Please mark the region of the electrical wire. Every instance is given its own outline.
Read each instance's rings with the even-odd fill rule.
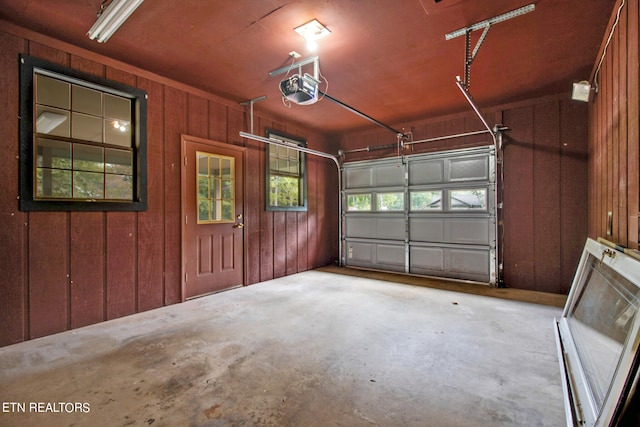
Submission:
[[[283,104],[285,107],[290,109],[292,105],[290,101],[286,99],[281,87],[279,87],[280,92],[281,90],[282,97],[281,99]],[[287,78],[295,63],[295,56],[291,55],[291,63],[285,75],[285,79]]]
[[[616,18],[612,26],[608,37],[604,47],[603,52],[598,65],[594,74],[594,87],[596,94],[598,90],[598,84],[597,80],[602,64],[607,52],[607,49],[610,43],[615,29],[619,21],[620,15],[623,8],[626,0],[622,0],[620,5],[617,11]]]
[[[328,92],[329,87],[329,83],[328,79],[324,76],[318,66],[318,71],[319,75],[325,82],[326,83],[325,90],[321,92],[322,94],[322,95],[319,99],[318,97],[318,101],[322,100],[326,95]]]

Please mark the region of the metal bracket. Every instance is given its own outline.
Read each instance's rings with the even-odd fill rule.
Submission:
[[[452,32],[445,35],[445,39],[448,40],[464,35],[465,37],[465,51],[464,78],[461,83],[467,90],[470,85],[470,76],[471,66],[492,25],[496,23],[505,21],[525,14],[535,10],[535,4],[531,4],[477,23],[472,25]],[[473,50],[471,50],[471,32],[481,29],[484,30]]]
[[[249,105],[250,107],[250,133],[253,134],[254,132],[254,111],[253,109],[254,103],[261,101],[267,98],[267,97],[268,96],[264,95],[263,96],[257,97],[247,101],[241,102],[240,105],[243,106]]]

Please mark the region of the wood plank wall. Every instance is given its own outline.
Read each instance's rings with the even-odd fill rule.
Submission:
[[[639,67],[639,0],[628,0],[621,10],[619,21],[614,31],[599,72],[595,75],[620,4],[616,4],[604,37],[591,78],[591,82],[597,81],[598,92],[592,95],[589,110],[589,236],[593,238],[602,237],[621,245],[637,249],[639,236],[638,217],[640,213],[640,149],[639,144],[640,136],[639,117],[640,113],[638,77]],[[612,215],[612,229],[608,230],[607,218],[609,211]]]
[[[503,225],[502,242],[503,284],[510,287],[556,293],[567,293],[587,235],[587,106],[568,99],[567,93],[559,96],[540,99],[489,109],[483,112],[490,125],[502,123],[511,130],[505,133],[502,196],[504,207],[498,214]],[[405,124],[395,127],[405,132],[412,131],[413,141],[485,129],[473,112],[425,121]],[[347,150],[396,142],[394,135],[384,130],[348,133],[336,139],[338,147]],[[491,137],[480,135],[414,145],[412,153],[463,148],[491,144]],[[392,156],[398,153],[396,149],[347,154],[346,161],[352,161]]]
[[[101,57],[25,30],[18,34],[0,29],[0,91],[3,95],[3,106],[0,110],[0,307],[0,346],[7,345],[179,302],[181,297],[180,136],[185,134],[248,147],[245,206],[246,264],[245,283],[250,284],[332,263],[337,254],[337,172],[330,161],[312,158],[308,159],[308,213],[267,212],[264,208],[265,176],[265,149],[262,143],[242,140],[237,133],[248,128],[248,114],[237,104],[140,70]],[[22,52],[84,72],[144,89],[148,94],[148,210],[144,212],[19,212],[18,207],[18,56]],[[273,119],[257,117],[256,133],[264,135],[265,127],[275,128],[306,139],[310,148],[322,150],[326,141],[322,135]]]

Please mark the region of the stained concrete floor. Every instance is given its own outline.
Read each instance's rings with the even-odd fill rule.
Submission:
[[[560,315],[561,308],[349,276],[322,271],[310,271],[11,346],[0,348],[0,426],[485,426],[562,426],[565,419],[553,330],[553,318]],[[85,404],[76,408],[59,402]]]

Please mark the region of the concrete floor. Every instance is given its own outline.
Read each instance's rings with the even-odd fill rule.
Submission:
[[[552,321],[562,310],[556,307],[349,276],[322,271],[311,271],[246,287],[0,349],[0,425],[5,426],[397,426],[562,426],[565,420]],[[79,403],[79,408],[58,402]]]

